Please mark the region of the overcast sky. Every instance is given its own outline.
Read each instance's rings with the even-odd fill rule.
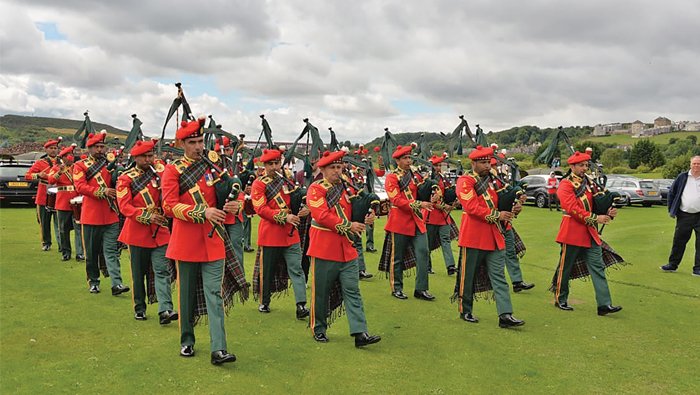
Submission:
[[[129,130],[132,112],[138,114],[147,135],[159,135],[169,106],[176,95],[175,82],[181,81],[194,115],[211,114],[228,131],[258,138],[261,114],[267,115],[276,141],[290,141],[304,129],[303,118],[308,118],[328,141],[327,127],[332,127],[342,141],[366,142],[381,134],[385,126],[394,132],[451,131],[459,122],[458,115],[490,132],[523,125],[547,127],[635,121],[651,122],[657,117],[700,121],[700,2],[684,0],[490,1],[437,0],[427,1],[229,0],[207,1],[0,0],[0,113],[80,119],[87,108],[93,120]],[[167,135],[174,136],[175,124],[168,126]]]

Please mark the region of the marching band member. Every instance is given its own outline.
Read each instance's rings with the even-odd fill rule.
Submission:
[[[72,173],[74,158],[72,154],[76,144],[73,145],[62,149],[58,156],[61,160],[60,164],[52,168],[48,176],[48,182],[53,185],[57,185],[57,191],[55,208],[57,212],[57,219],[59,232],[60,236],[59,241],[61,245],[62,261],[67,261],[71,259],[72,251],[70,237],[70,231],[75,229],[76,260],[80,260],[84,259],[80,227],[75,221],[74,215],[69,201],[77,196],[73,182]]]
[[[120,211],[127,218],[118,240],[129,246],[132,274],[132,286],[135,320],[146,320],[146,296],[152,304],[157,298],[159,306],[160,325],[166,324],[178,319],[178,312],[173,310],[171,294],[171,286],[174,269],[170,267],[170,261],[166,256],[170,234],[167,217],[163,216],[160,183],[164,167],[163,162],[155,162],[154,142],[138,141],[129,152],[135,163],[135,167],[119,176],[117,186],[117,198]],[[144,282],[154,283],[154,293],[148,292]]]
[[[25,180],[39,180],[39,183],[35,200],[37,211],[37,219],[41,229],[42,245],[42,251],[49,251],[52,245],[51,236],[51,219],[54,218],[54,232],[56,233],[57,241],[60,244],[57,224],[52,212],[47,209],[47,197],[48,175],[50,169],[57,165],[57,155],[59,151],[58,143],[62,140],[49,140],[43,146],[47,156],[36,161],[25,174]]]

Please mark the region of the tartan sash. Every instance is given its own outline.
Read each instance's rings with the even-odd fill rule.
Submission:
[[[344,189],[342,184],[336,184],[327,190],[326,199],[329,208],[333,208],[340,200],[342,196]]]
[[[86,180],[88,181],[93,178],[100,173],[102,169],[107,165],[107,161],[105,157],[103,157],[99,160],[93,160],[86,161],[87,168],[86,173]]]
[[[413,174],[411,170],[409,170],[404,172],[399,178],[399,185],[400,189],[404,192],[408,200],[414,200],[412,193],[409,187],[411,182],[413,179]]]
[[[279,195],[282,189],[284,181],[280,176],[276,178],[271,178],[267,184],[266,182],[266,187],[265,194],[268,201],[272,200],[276,200],[277,195]]]
[[[480,195],[488,195],[488,191],[491,181],[490,173],[488,176],[480,177],[479,176],[475,174],[474,176],[477,180],[477,181],[474,187],[477,194]]]
[[[193,163],[189,166],[184,169],[180,174],[179,181],[179,190],[180,196],[187,192],[196,185],[198,181],[205,173],[207,169],[206,163],[202,159]]]
[[[155,175],[150,168],[144,171],[140,176],[134,178],[130,186],[132,197],[140,193],[148,184]]]

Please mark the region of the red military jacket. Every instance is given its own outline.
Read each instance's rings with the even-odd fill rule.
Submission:
[[[132,190],[132,182],[143,174],[143,170],[136,167],[119,176],[117,184],[117,198],[120,211],[126,218],[118,240],[128,245],[146,248],[156,248],[168,244],[170,237],[170,232],[167,227],[160,227],[149,222],[154,213],[163,215],[161,200],[161,194],[159,182],[154,176],[144,188],[134,194]],[[156,169],[158,177],[162,179],[164,168],[162,164],[157,164]],[[156,238],[151,237],[156,233]]]
[[[582,179],[573,174],[561,180],[557,193],[561,206],[564,211],[560,228],[556,241],[560,243],[584,247],[591,247],[591,238],[600,246],[601,241],[596,228],[597,215],[592,213],[593,193],[589,183],[586,187],[586,190],[583,196],[576,198],[575,189],[580,187]]]
[[[385,231],[411,236],[415,236],[415,228],[417,227],[421,233],[425,233],[426,229],[424,221],[418,214],[421,213],[420,202],[415,199],[417,194],[418,188],[413,179],[411,179],[407,192],[400,189],[399,182],[399,177],[403,176],[404,171],[398,167],[394,172],[389,173],[386,177],[385,182],[385,189],[392,206],[389,213],[387,222],[385,226]]]
[[[73,180],[77,193],[84,196],[83,200],[81,218],[81,224],[86,225],[105,225],[115,223],[119,221],[118,214],[110,208],[105,192],[106,188],[114,187],[110,172],[104,166],[97,175],[89,180],[86,180],[86,174],[88,167],[95,161],[91,156],[86,159],[75,163],[73,167]]]
[[[35,199],[35,204],[40,205],[46,205],[47,201],[47,194],[48,176],[43,178],[39,177],[39,173],[43,171],[48,174],[51,168],[57,165],[57,158],[52,158],[48,157],[37,160],[30,168],[25,175],[25,180],[39,180],[38,190]]]
[[[61,172],[59,166],[54,166],[48,173],[48,184],[55,185],[59,188],[56,197],[55,209],[63,211],[71,211],[70,200],[78,195],[72,181],[72,167],[66,167],[63,172]]]
[[[556,185],[557,187],[557,181],[556,177],[549,177],[547,181],[548,193],[551,194],[555,194],[557,190]]]
[[[260,221],[258,231],[258,245],[262,246],[279,247],[286,247],[300,242],[298,231],[294,231],[291,237],[289,235],[294,226],[285,222],[289,212],[290,202],[290,197],[283,187],[274,199],[268,200],[265,193],[267,186],[273,179],[266,175],[256,179],[252,185],[251,198],[255,212],[260,216]],[[287,179],[291,179],[291,173],[284,169]]]
[[[171,236],[166,255],[170,259],[194,262],[210,262],[226,258],[223,240],[215,233],[211,238],[207,236],[214,226],[205,218],[205,210],[209,207],[216,207],[216,192],[211,180],[218,179],[218,175],[212,174],[208,168],[205,173],[191,190],[180,194],[179,180],[182,173],[195,162],[184,155],[183,157],[166,166],[162,178],[163,208],[165,215],[174,218]],[[195,201],[195,195],[197,191],[203,196],[203,200],[200,204]],[[207,179],[211,181],[208,186]]]
[[[435,209],[431,211],[424,209],[422,211],[423,218],[427,219],[426,220],[426,224],[435,225],[446,225],[448,222],[448,216],[446,212],[447,207],[444,203],[444,198],[445,186],[444,179],[441,174],[439,178],[438,184],[440,189],[441,196],[441,200],[435,204]]]
[[[504,237],[498,228],[499,224],[498,218],[501,213],[497,210],[498,202],[497,193],[492,183],[487,183],[486,194],[477,194],[475,187],[480,178],[476,173],[472,171],[458,178],[456,188],[456,194],[464,210],[462,220],[458,245],[464,247],[491,251],[505,249]]]
[[[328,207],[327,194],[328,190],[333,186],[328,180],[323,179],[310,185],[307,194],[307,201],[313,221],[309,233],[310,240],[307,255],[318,258],[340,262],[348,262],[358,257],[357,251],[350,240],[350,230],[352,214],[352,206],[344,188],[338,204],[332,207]]]

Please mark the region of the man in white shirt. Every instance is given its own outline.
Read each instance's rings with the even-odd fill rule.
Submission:
[[[660,268],[665,272],[675,272],[681,261],[687,244],[694,230],[695,233],[695,255],[693,271],[693,276],[700,276],[700,156],[691,157],[690,170],[679,175],[669,189],[668,207],[671,217],[677,220],[669,262]]]

